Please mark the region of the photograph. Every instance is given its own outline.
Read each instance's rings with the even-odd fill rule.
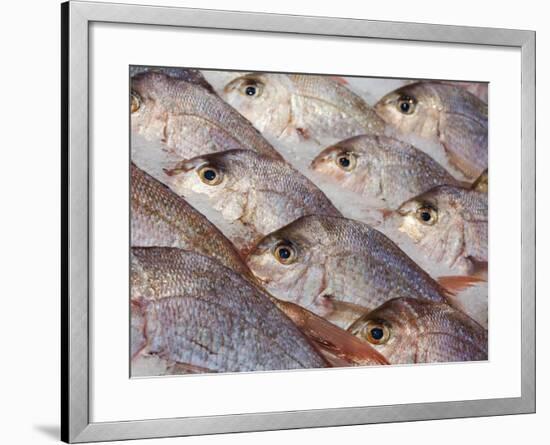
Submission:
[[[129,300],[130,324],[130,377],[145,377],[208,373],[226,373],[488,361],[490,357],[488,343],[488,193],[489,83],[476,80],[388,78],[308,73],[219,70],[190,67],[130,65],[129,70],[130,193]]]
[[[172,0],[32,0],[5,3],[2,27],[2,170],[3,295],[2,444],[9,445],[95,444],[168,445],[471,445],[475,442],[503,445],[537,445],[547,437],[550,423],[549,332],[542,317],[550,311],[550,283],[543,280],[550,261],[550,208],[545,190],[550,190],[550,132],[544,131],[550,115],[545,99],[550,95],[550,29],[546,4],[532,0],[499,8],[489,2],[465,0],[445,8],[436,0],[377,2],[342,1]]]

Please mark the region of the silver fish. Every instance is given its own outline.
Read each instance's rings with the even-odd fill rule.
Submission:
[[[246,260],[248,266],[269,292],[281,300],[293,301],[345,328],[350,320],[349,310],[357,316],[375,308],[384,302],[394,298],[411,295],[436,302],[445,302],[448,295],[447,291],[435,281],[386,236],[365,224],[344,218],[324,216],[305,216],[262,239],[251,252]]]
[[[270,137],[294,142],[302,140],[311,140],[322,144],[326,139],[337,140],[363,133],[382,133],[386,126],[369,105],[340,82],[329,76],[262,73],[248,73],[229,82],[220,93],[225,100],[247,118],[263,133]]]
[[[183,199],[132,163],[131,168],[130,196],[131,204],[131,246],[149,247],[147,246],[176,247],[194,251],[217,259],[224,265],[241,274],[249,276],[250,272],[234,247],[226,237],[207,219]]]
[[[154,246],[177,247],[196,252],[216,259],[225,266],[240,274],[245,279],[258,288],[260,293],[264,293],[246,265],[241,259],[232,244],[212,224],[185,201],[167,188],[132,164],[131,169],[131,233],[133,246]],[[356,344],[353,337],[303,309],[294,305],[276,300],[272,296],[264,294],[281,310],[295,322],[299,329],[305,333],[323,352],[339,357],[340,364],[386,364],[385,360],[360,344]],[[133,302],[135,315],[132,320],[133,335],[138,339],[142,338],[141,343],[136,340],[135,345],[143,343],[143,325],[145,321],[140,306]],[[181,364],[176,367],[181,371],[186,369],[191,372],[194,368],[182,368]]]
[[[409,236],[423,251],[426,255],[435,261],[445,263],[448,267],[455,268],[465,273],[473,273],[477,263],[486,263],[488,259],[488,197],[487,193],[465,188],[448,186],[439,186],[404,203],[397,211],[400,224],[399,230]]]
[[[304,215],[321,214],[336,216],[340,214],[327,197],[310,181],[286,162],[264,156],[249,150],[232,150],[198,157],[180,163],[168,173],[171,177],[170,185],[173,190],[184,196],[190,192],[205,194],[213,208],[222,213],[224,219],[230,224],[241,224],[247,232],[245,236],[244,244],[248,244]],[[231,239],[242,247],[243,241]]]
[[[463,88],[470,93],[477,97],[482,101],[487,104],[488,102],[488,83],[484,82],[477,82],[455,81],[442,81],[444,83],[456,86]]]
[[[376,112],[387,122],[395,127],[398,133],[404,136],[413,135],[422,139],[441,144],[450,162],[468,178],[476,178],[488,165],[488,106],[463,88],[438,82],[418,82],[401,88],[383,97],[375,106]]]
[[[394,209],[407,200],[438,185],[446,184],[457,185],[458,181],[451,176],[444,168],[425,153],[406,143],[390,137],[375,135],[361,135],[344,140],[323,150],[311,163],[311,168],[323,178],[336,183],[344,189],[351,190],[367,198],[376,200],[382,207]]]
[[[187,68],[175,67],[163,67],[147,66],[131,65],[129,69],[130,71],[130,77],[134,77],[142,73],[151,72],[155,72],[162,73],[173,78],[174,78],[199,85],[206,89],[211,93],[215,94],[215,91],[199,70]]]
[[[170,364],[164,373],[173,373],[176,365],[180,369],[190,369],[218,372],[252,371],[326,367],[327,363],[312,345],[287,317],[264,294],[242,277],[214,260],[196,253],[172,248],[132,248],[131,267],[132,331],[132,351],[141,355],[158,356]]]
[[[446,304],[411,298],[398,298],[387,302],[375,310],[357,320],[348,331],[368,342],[387,358],[391,364],[446,362],[461,361],[479,361],[488,359],[488,342],[487,331],[470,317]]]
[[[143,136],[150,141],[157,142],[164,148],[182,158],[188,158],[203,154],[239,148],[254,150],[267,156],[282,158],[279,154],[247,120],[215,94],[199,84],[173,77],[161,72],[149,71],[134,76],[131,81],[131,127],[133,131]]]

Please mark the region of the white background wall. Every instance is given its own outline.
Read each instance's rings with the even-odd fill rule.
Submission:
[[[2,8],[0,30],[0,264],[0,337],[2,352],[0,363],[0,444],[34,444],[51,443],[57,441],[59,420],[59,181],[59,4],[57,0],[29,0],[5,3]],[[459,444],[489,441],[502,444],[523,443],[547,443],[550,406],[548,341],[550,337],[545,321],[550,309],[548,298],[550,287],[547,280],[549,239],[548,228],[549,209],[547,204],[550,176],[546,168],[550,161],[548,125],[550,111],[548,107],[550,70],[550,30],[545,2],[530,0],[510,3],[461,0],[456,2],[395,0],[390,2],[363,2],[356,0],[321,2],[290,0],[255,1],[249,0],[158,1],[148,0],[147,4],[165,4],[195,7],[373,19],[529,29],[537,31],[538,214],[537,292],[538,300],[537,414],[533,415],[393,424],[159,440],[142,443],[228,444],[333,443],[356,443]]]

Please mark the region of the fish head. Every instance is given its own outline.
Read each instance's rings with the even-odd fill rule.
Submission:
[[[189,87],[189,83],[183,80],[177,79],[169,76],[165,73],[157,71],[148,71],[133,76],[131,80],[130,103],[130,112],[132,129],[139,132],[144,132],[150,136],[157,138],[165,138],[167,116],[170,110],[177,107],[179,96],[182,90]],[[175,89],[178,89],[180,93],[176,94]]]
[[[246,204],[246,197],[250,188],[249,176],[251,171],[250,166],[252,160],[259,156],[254,151],[238,149],[204,155],[181,161],[173,168],[165,171],[169,178],[169,182],[174,191],[183,196],[189,193],[196,193],[205,195],[216,210],[221,211],[227,219],[236,219],[242,216],[243,210]]]
[[[160,106],[161,102],[165,97],[168,86],[173,79],[164,73],[155,71],[148,71],[133,76],[131,80],[130,105],[131,116],[133,120],[137,118],[142,118],[153,111],[157,105]]]
[[[398,298],[389,301],[358,319],[348,328],[348,332],[369,343],[391,363],[414,363],[419,337],[423,334],[415,321],[416,313],[413,309],[416,307],[414,298]]]
[[[248,73],[233,80],[224,87],[222,95],[225,100],[245,117],[261,132],[274,136],[278,136],[287,128],[291,116],[290,103],[292,84],[286,75],[259,73]]]
[[[310,164],[310,169],[324,179],[327,179],[348,189],[357,192],[362,192],[370,188],[378,188],[379,175],[378,175],[373,161],[373,156],[376,156],[371,146],[370,141],[365,143],[365,136],[357,136],[337,143],[326,148],[317,155]]]
[[[438,100],[438,96],[430,92],[428,88],[421,83],[415,83],[398,89],[388,94],[378,101],[374,108],[376,112],[382,119],[393,127],[398,133],[408,135],[412,134],[423,138],[432,139],[438,137],[438,131],[441,106]]]
[[[150,80],[151,75],[147,73],[143,73],[133,77],[131,81],[130,104],[130,112],[132,127],[137,130],[141,129],[146,124],[148,115],[151,115],[155,107],[156,100],[151,90],[148,90],[147,86],[151,83]]]
[[[282,299],[291,299],[306,305],[323,291],[326,285],[325,268],[327,257],[330,253],[328,248],[323,245],[323,239],[326,239],[326,232],[315,216],[305,216],[261,239],[250,252],[246,259],[246,263],[254,275],[263,283],[267,290]]]
[[[398,218],[399,229],[398,230],[406,234],[416,243],[438,242],[442,239],[452,225],[456,223],[457,212],[458,210],[455,204],[445,191],[448,187],[440,186],[433,189],[407,201],[400,206],[394,215]]]
[[[411,297],[393,299],[355,321],[348,329],[349,332],[367,342],[385,357],[391,364],[448,361],[487,360],[487,331],[468,316],[445,303],[438,303]]]
[[[134,75],[131,79],[130,98],[130,109],[132,121],[141,119],[154,120],[159,120],[166,119],[165,113],[172,113],[180,108],[184,96],[190,92],[194,92],[200,90],[209,96],[214,94],[212,88],[205,80],[200,73],[187,70],[185,76],[174,77],[160,70],[151,70]]]
[[[336,182],[340,183],[349,181],[356,170],[358,162],[358,154],[354,152],[353,148],[343,143],[338,143],[324,149],[321,153],[315,157],[311,163],[310,168],[317,173]]]

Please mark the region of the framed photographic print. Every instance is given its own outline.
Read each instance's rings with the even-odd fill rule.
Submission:
[[[524,413],[535,411],[535,33],[528,31],[81,2],[62,3],[62,199],[63,203],[62,352],[62,439],[69,443]]]

